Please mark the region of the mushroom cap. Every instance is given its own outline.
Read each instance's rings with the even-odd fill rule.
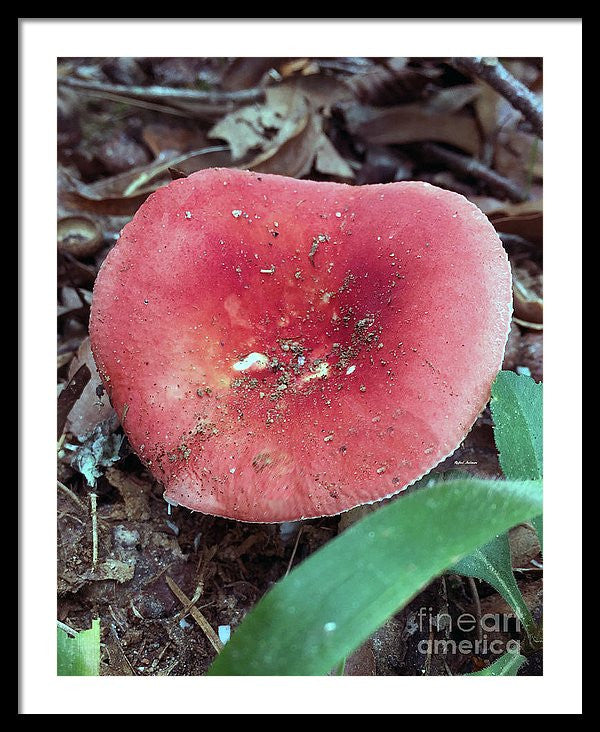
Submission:
[[[458,447],[489,399],[492,381],[500,368],[512,313],[511,278],[507,255],[485,214],[462,196],[418,181],[361,186],[301,180],[229,169],[207,169],[175,181],[148,197],[105,260],[96,280],[90,323],[92,350],[100,374],[134,450],[165,489],[165,499],[200,512],[251,522],[279,522],[334,514],[393,495],[424,475]]]

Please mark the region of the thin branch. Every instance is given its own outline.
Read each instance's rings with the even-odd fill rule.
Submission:
[[[521,82],[512,75],[496,58],[476,57],[457,57],[452,59],[452,63],[460,70],[464,70],[482,79],[500,94],[529,121],[536,135],[543,138],[543,107],[541,101]]]
[[[478,639],[481,643],[483,637],[482,618],[482,610],[478,590],[474,578],[469,576],[467,579],[471,592],[476,611],[477,631]]]
[[[66,77],[58,80],[58,84],[85,92],[107,94],[133,99],[171,103],[188,103],[205,105],[210,107],[223,105],[232,106],[257,102],[264,100],[264,90],[260,88],[245,89],[236,91],[204,90],[181,88],[172,88],[158,85],[150,86],[131,86],[84,80]]]
[[[75,504],[85,513],[87,510],[83,503],[75,493],[64,484],[61,481],[57,480],[57,486],[68,496],[72,499]]]
[[[97,509],[97,496],[93,491],[90,495],[90,512],[92,524],[92,569],[95,570],[97,566],[98,558],[98,532]]]
[[[170,576],[166,575],[165,578],[169,587],[181,603],[189,612],[200,627],[217,652],[218,653],[223,649],[223,644],[215,632],[202,613],[192,604],[190,600]]]
[[[76,631],[72,628],[66,624],[62,622],[57,620],[57,627],[61,629],[70,635],[74,637],[78,636],[77,635],[77,631]]]
[[[473,176],[505,194],[511,201],[520,202],[528,200],[529,196],[523,188],[509,179],[503,176],[477,160],[454,152],[434,143],[425,143],[422,149],[429,155],[444,163],[450,168],[460,173]]]
[[[136,672],[124,651],[114,625],[110,624],[110,629],[111,633],[115,641],[117,647],[122,657],[125,661],[131,672],[131,675],[137,676]]]
[[[302,525],[298,532],[296,539],[290,559],[284,577],[287,577],[291,569],[293,561],[295,557],[298,546],[299,540],[302,533]]]

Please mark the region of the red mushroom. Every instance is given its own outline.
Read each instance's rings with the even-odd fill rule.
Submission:
[[[92,347],[98,369],[133,448],[165,489],[165,499],[201,512],[252,522],[279,522],[334,514],[392,495],[415,481],[456,449],[489,399],[491,383],[500,368],[511,319],[511,279],[508,261],[499,239],[483,212],[461,196],[418,181],[356,187],[227,169],[210,169],[173,182],[150,196],[127,226],[102,267],[95,284],[90,326]]]

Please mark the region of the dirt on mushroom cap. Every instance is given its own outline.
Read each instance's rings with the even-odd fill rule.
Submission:
[[[90,329],[95,359],[117,413],[128,404],[125,428],[133,448],[166,489],[166,497],[195,510],[247,521],[280,521],[332,514],[393,494],[420,477],[457,447],[488,400],[491,383],[501,364],[511,316],[511,281],[507,258],[496,233],[484,215],[463,197],[420,182],[356,187],[214,168],[180,179],[154,193],[139,210],[104,263],[95,286]]]

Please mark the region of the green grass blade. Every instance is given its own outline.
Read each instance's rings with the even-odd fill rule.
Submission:
[[[504,474],[509,480],[530,480],[541,479],[543,475],[543,385],[534,381],[531,377],[517,374],[511,371],[500,371],[493,385],[490,406],[494,422],[494,436],[499,455],[499,461]],[[532,521],[537,532],[540,545],[543,551],[543,537],[542,518],[541,514]]]
[[[494,435],[501,467],[505,476],[512,480],[529,480],[542,479],[543,473],[543,385],[535,382],[531,377],[517,374],[511,371],[500,371],[492,387],[492,395],[490,406],[494,422]]]
[[[542,384],[537,384],[529,377],[516,374],[510,371],[501,371],[492,387],[491,409],[494,420],[494,433],[501,466],[506,477],[514,480],[541,479],[543,473],[542,396]],[[499,592],[513,609],[532,640],[536,640],[537,629],[513,575],[508,536],[504,534],[496,537],[490,542],[461,560],[451,570],[466,576],[476,577],[489,583]],[[542,521],[540,516],[531,518],[542,544]]]
[[[213,675],[322,675],[327,673],[429,582],[463,557],[520,522],[529,520],[541,512],[541,484],[533,481],[505,481],[463,479],[445,482],[416,491],[385,506],[356,523],[309,558],[276,585],[246,617],[208,671]]]
[[[520,622],[526,630],[530,638],[534,641],[538,640],[538,629],[518,587],[513,573],[508,535],[505,533],[496,537],[492,541],[468,555],[450,568],[451,572],[484,580],[496,589],[514,611]]]
[[[99,676],[100,650],[100,619],[93,619],[91,629],[79,632],[73,638],[61,628],[57,628],[57,676]]]

